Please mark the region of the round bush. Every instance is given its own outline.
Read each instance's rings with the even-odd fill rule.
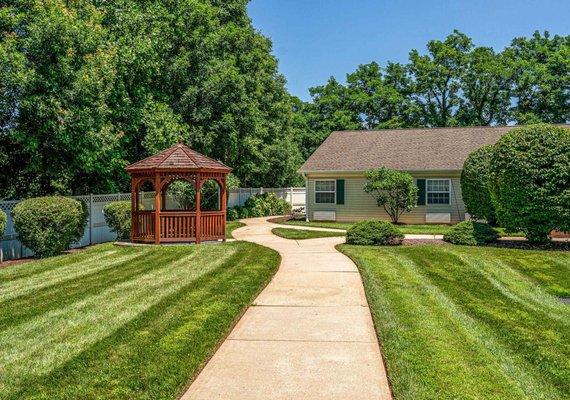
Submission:
[[[494,205],[493,205],[488,185],[489,179],[489,171],[491,159],[493,152],[493,145],[486,145],[472,152],[465,161],[461,175],[461,184],[462,196],[468,213],[475,219],[484,219],[491,224],[495,224],[496,220]]]
[[[489,224],[473,221],[464,221],[453,226],[449,232],[444,235],[444,240],[453,244],[474,246],[477,245],[481,245],[494,242],[498,239],[498,234]]]
[[[490,164],[491,178],[490,190],[499,223],[509,231],[523,231],[530,242],[539,244],[550,241],[549,234],[553,229],[566,232],[570,230],[570,129],[563,127],[543,124],[512,129],[500,139],[495,146]]]
[[[0,238],[2,238],[7,222],[7,217],[6,213],[2,210],[0,210]]]
[[[248,211],[249,217],[259,217],[277,215],[289,215],[291,212],[291,205],[285,200],[277,197],[275,193],[264,193],[252,196],[246,201],[244,206]]]
[[[239,214],[238,210],[234,207],[235,208],[228,208],[226,214],[226,219],[229,221],[233,221],[239,219]]]
[[[400,245],[405,236],[390,222],[378,220],[368,220],[359,222],[352,226],[347,232],[347,243],[359,245]]]
[[[116,232],[118,240],[130,239],[131,223],[131,201],[115,201],[117,202],[112,202],[106,205],[103,210],[105,220],[107,224],[111,229],[111,231]]]
[[[57,254],[69,248],[72,243],[81,239],[83,235],[87,217],[87,210],[85,204],[79,201],[69,198],[57,196],[27,199],[17,204],[12,213],[14,220],[15,229],[21,242],[35,252],[36,256],[43,257]]]

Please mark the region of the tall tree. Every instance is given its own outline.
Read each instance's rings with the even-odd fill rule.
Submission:
[[[472,40],[464,34],[456,30],[443,41],[435,40],[429,41],[427,45],[428,53],[422,56],[417,50],[411,50],[409,69],[415,85],[414,98],[423,111],[423,125],[432,126],[446,126],[458,124],[454,117],[454,110],[460,103],[461,78],[465,70],[469,53],[473,47]]]
[[[347,76],[347,84],[350,108],[351,106],[355,115],[359,115],[360,123],[366,129],[393,128],[409,125],[413,114],[413,103],[406,95],[410,89],[410,82],[400,65],[389,63],[385,74],[377,63],[372,63],[359,66],[356,71]]]
[[[538,122],[562,123],[570,121],[570,35],[565,37],[556,35],[552,37],[548,32],[541,34],[537,31],[529,38],[520,37],[514,39],[505,52],[514,65],[514,76],[515,82],[513,94],[515,104],[513,108],[514,120],[519,123]]]
[[[510,106],[513,80],[513,70],[507,58],[502,54],[496,54],[492,48],[479,47],[474,49],[467,56],[466,65],[460,81],[461,96],[457,113],[458,122],[462,125],[479,125],[506,124],[511,118]]]

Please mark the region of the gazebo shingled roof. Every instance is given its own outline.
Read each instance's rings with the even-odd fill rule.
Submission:
[[[193,169],[216,170],[222,172],[230,172],[232,169],[221,162],[210,158],[195,151],[183,144],[176,144],[168,149],[127,166],[126,170],[130,172],[135,171],[163,170],[174,169]]]

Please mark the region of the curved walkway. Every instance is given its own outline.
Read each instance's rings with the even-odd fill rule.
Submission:
[[[298,241],[277,237],[270,232],[276,226],[263,218],[243,220],[248,225],[233,231],[234,238],[260,244],[277,250],[283,256],[280,268],[273,279],[257,298],[184,395],[183,399],[209,400],[218,399],[230,400],[269,399],[363,399],[391,399],[390,389],[360,276],[356,267],[349,258],[338,252],[333,246],[343,242],[344,238],[323,238]]]

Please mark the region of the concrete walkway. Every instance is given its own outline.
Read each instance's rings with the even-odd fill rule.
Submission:
[[[343,237],[323,238],[297,241],[280,238],[270,233],[276,225],[263,218],[243,220],[248,225],[232,232],[236,239],[254,242],[277,250],[282,255],[282,263],[274,278],[258,297],[181,399],[201,400],[301,399],[351,399],[392,399],[380,351],[359,273],[350,259],[335,250],[334,246],[344,241]]]

